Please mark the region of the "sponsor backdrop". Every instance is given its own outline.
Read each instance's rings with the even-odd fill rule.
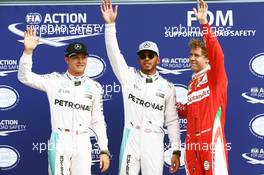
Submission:
[[[73,41],[79,41],[88,45],[89,53],[88,65],[86,73],[102,84],[104,92],[104,112],[108,128],[109,148],[112,154],[110,169],[104,174],[113,175],[118,174],[118,161],[123,125],[123,105],[120,85],[113,73],[107,57],[104,41],[104,25],[98,5],[88,5],[74,5],[0,6],[0,15],[1,19],[0,34],[1,38],[0,59],[0,175],[6,175],[31,174],[46,175],[48,171],[47,154],[49,146],[47,141],[50,135],[50,118],[48,101],[44,93],[33,89],[22,84],[17,80],[18,63],[23,50],[23,32],[27,27],[32,26],[36,29],[41,38],[41,43],[33,54],[33,71],[40,74],[49,73],[54,71],[63,72],[67,69],[64,60],[64,52],[67,45]],[[210,9],[208,14],[209,22],[214,28],[222,45],[225,55],[225,62],[229,81],[226,132],[228,141],[230,174],[235,175],[242,174],[262,175],[264,171],[264,129],[264,59],[263,34],[264,22],[262,18],[263,14],[264,3],[209,3]],[[161,63],[158,68],[161,74],[175,84],[178,101],[186,102],[187,91],[186,86],[191,77],[192,73],[189,67],[189,50],[187,46],[189,39],[201,36],[199,26],[192,11],[194,3],[178,4],[127,4],[119,6],[119,14],[117,22],[117,31],[120,47],[129,65],[137,67],[137,57],[136,52],[139,43],[145,40],[152,40],[158,43],[160,49]],[[100,149],[96,141],[96,137],[91,136],[91,141],[93,146],[92,155],[93,160],[92,171],[96,175],[100,174],[98,161]],[[164,174],[167,175],[171,151],[166,135],[164,147]],[[181,131],[181,141],[184,143],[186,128],[186,120],[180,119]],[[180,169],[177,174],[185,175],[183,156]],[[181,149],[184,153],[184,144]]]

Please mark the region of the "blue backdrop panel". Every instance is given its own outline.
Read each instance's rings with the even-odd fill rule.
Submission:
[[[0,175],[7,175],[30,174],[46,175],[48,171],[47,157],[48,141],[50,134],[50,118],[48,100],[44,93],[25,86],[17,80],[18,62],[23,51],[23,31],[29,26],[33,26],[41,37],[41,43],[34,52],[33,59],[33,71],[40,74],[50,73],[54,71],[63,72],[67,69],[64,59],[64,52],[67,44],[73,41],[79,41],[84,43],[88,46],[89,54],[88,65],[86,73],[102,84],[104,91],[104,112],[108,128],[109,146],[112,156],[110,169],[104,174],[113,175],[118,174],[118,159],[123,127],[123,105],[120,85],[113,73],[107,57],[104,41],[104,24],[100,12],[99,5],[56,5],[41,5],[37,6],[0,6],[0,15],[1,19],[0,34],[1,38],[0,57]],[[225,64],[229,80],[228,95],[228,104],[226,124],[226,133],[229,151],[229,167],[231,175],[260,175],[264,173],[264,148],[263,144],[264,134],[263,128],[264,120],[264,85],[263,81],[264,75],[264,65],[263,34],[264,22],[262,18],[264,3],[211,3],[208,15],[209,21],[216,31],[225,54]],[[186,102],[186,85],[191,78],[192,72],[189,68],[189,50],[187,45],[190,38],[200,37],[199,25],[191,11],[196,4],[153,4],[130,5],[119,5],[119,13],[116,26],[120,47],[129,65],[137,67],[137,57],[136,52],[139,43],[145,40],[152,40],[158,43],[161,57],[161,63],[158,68],[161,74],[175,84],[177,92],[177,100]],[[92,173],[96,175],[100,174],[98,159],[99,148],[96,142],[96,137],[91,136],[93,147],[92,155],[93,159]],[[165,158],[164,165],[164,175],[169,174],[168,170],[170,154],[170,146],[166,135],[164,147]],[[180,119],[181,131],[181,142],[185,142],[186,120]],[[185,175],[183,156],[181,162],[181,167],[177,174]],[[184,143],[181,149],[184,153]]]

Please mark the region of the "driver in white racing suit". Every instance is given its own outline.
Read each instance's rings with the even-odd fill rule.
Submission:
[[[162,78],[156,70],[156,66],[159,62],[159,51],[157,46],[154,42],[148,41],[144,42],[139,45],[138,56],[138,61],[141,68],[140,71],[128,66],[123,56],[120,52],[116,36],[115,21],[117,14],[117,7],[113,10],[111,2],[112,1],[104,0],[101,6],[101,11],[106,24],[105,25],[105,42],[109,59],[114,72],[122,86],[122,90],[124,106],[125,118],[122,144],[120,153],[119,172],[120,175],[138,175],[141,169],[142,175],[163,175],[164,155],[164,145],[163,141],[164,137],[163,126],[166,125],[173,152],[171,160],[172,166],[171,164],[170,172],[172,173],[176,172],[179,166],[180,151],[180,139],[178,117],[175,105],[175,88],[173,84]]]
[[[32,54],[37,45],[39,40],[37,39],[36,34],[33,29],[29,29],[25,32],[24,47],[24,52],[20,60],[19,66],[18,79],[23,83],[33,88],[46,92],[49,100],[51,118],[52,132],[50,140],[48,153],[49,163],[49,175],[91,175],[91,151],[92,147],[90,141],[91,134],[90,129],[95,131],[101,151],[100,160],[100,167],[102,172],[106,171],[109,166],[108,141],[106,133],[106,127],[104,119],[101,95],[102,90],[101,85],[88,77],[84,72],[87,62],[87,50],[84,44],[80,43],[73,43],[68,46],[65,55],[65,60],[68,65],[68,71],[62,74],[54,72],[50,74],[40,75],[32,72]]]

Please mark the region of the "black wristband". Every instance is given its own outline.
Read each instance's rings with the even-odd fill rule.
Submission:
[[[177,156],[181,157],[181,151],[179,150],[174,150],[172,154],[175,155],[179,155]]]
[[[101,150],[100,152],[100,156],[101,154],[105,154],[109,156],[110,158],[110,152],[107,150]]]

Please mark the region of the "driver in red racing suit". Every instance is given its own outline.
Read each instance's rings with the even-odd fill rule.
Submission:
[[[176,103],[179,115],[187,118],[186,151],[186,157],[185,161],[186,167],[186,174],[191,175],[228,175],[228,164],[226,142],[224,131],[226,114],[227,92],[227,78],[224,65],[224,55],[220,45],[214,32],[210,27],[207,20],[207,14],[208,5],[202,0],[197,0],[197,9],[193,10],[201,26],[203,37],[203,41],[197,40],[195,39],[190,41],[189,45],[190,49],[190,62],[191,68],[194,72],[191,80],[188,85],[188,100],[187,104]]]

